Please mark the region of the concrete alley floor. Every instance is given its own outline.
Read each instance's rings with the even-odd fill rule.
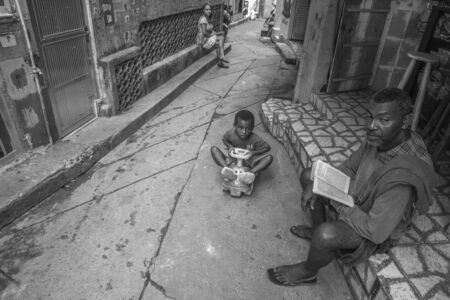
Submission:
[[[296,70],[284,64],[272,45],[259,42],[258,37],[262,21],[244,23],[230,31],[232,50],[228,56],[231,63],[230,69],[212,68],[160,113],[98,163],[89,172],[57,192],[21,218],[0,231],[0,269],[13,278],[0,274],[0,299],[283,299],[352,299],[341,272],[335,263],[321,270],[318,285],[289,288],[274,285],[267,279],[266,269],[275,265],[295,263],[305,258],[309,244],[289,234],[289,226],[309,222],[309,218],[302,212],[299,203],[301,191],[296,174],[283,147],[264,130],[259,117],[259,105],[273,94],[289,97],[295,81]],[[221,135],[232,126],[235,111],[245,108],[253,111],[257,119],[255,131],[272,145],[273,165],[258,178],[253,195],[249,197],[233,198],[221,190],[220,170],[211,159],[209,149],[212,145],[221,145]]]

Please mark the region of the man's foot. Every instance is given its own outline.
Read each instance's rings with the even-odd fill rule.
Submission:
[[[233,181],[237,179],[237,175],[234,173],[232,169],[228,167],[224,167],[221,172],[223,178],[229,180],[229,181]]]
[[[252,184],[254,182],[255,178],[255,174],[249,172],[239,173],[238,177],[241,182],[245,184]]]
[[[313,232],[313,230],[311,227],[304,225],[296,225],[298,226],[293,226],[290,228],[290,232],[294,235],[302,239],[304,239],[310,241],[311,241]]]
[[[229,63],[229,61],[224,57],[220,59],[222,62]]]
[[[267,270],[269,279],[275,284],[283,286],[295,286],[305,284],[312,284],[317,282],[317,273],[312,273],[305,268],[305,264],[306,263],[302,262],[298,264],[281,266],[273,268]]]

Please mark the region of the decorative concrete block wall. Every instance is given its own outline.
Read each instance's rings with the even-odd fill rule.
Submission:
[[[90,0],[90,5],[94,30],[94,34],[96,38],[96,47],[98,52],[98,56],[102,57],[133,46],[139,46],[139,37],[138,30],[142,22],[148,21],[163,17],[197,9],[201,9],[202,5],[207,2],[201,0],[159,0],[155,1],[137,0]],[[218,5],[223,1],[217,0],[207,1],[212,5]],[[171,39],[162,31],[162,38]]]
[[[196,44],[197,24],[202,12],[201,6],[195,9],[181,12],[141,22],[137,31],[138,39],[138,45],[123,49],[103,57],[99,60],[102,67],[107,100],[113,114],[126,110],[144,94],[149,92],[189,65],[181,62],[171,64],[177,68],[171,69],[160,67],[154,72],[144,71],[157,63]],[[214,27],[218,31],[220,24],[220,4],[212,5]],[[186,55],[181,58],[186,58],[186,62],[193,63],[192,56]],[[100,38],[97,42],[100,47],[107,46]],[[144,73],[152,75],[144,78]],[[113,17],[113,22],[117,21]],[[113,39],[118,37],[113,35]]]

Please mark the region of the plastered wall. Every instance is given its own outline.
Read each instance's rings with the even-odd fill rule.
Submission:
[[[200,0],[123,0],[89,0],[92,17],[98,57],[101,57],[132,46],[138,46],[138,36],[137,36],[139,25],[142,21],[155,19],[156,18],[194,9],[201,8],[206,1]],[[213,5],[222,3],[220,0],[212,0],[207,2]]]
[[[276,8],[275,27],[280,29],[275,32],[275,34],[281,37],[281,36],[287,39],[288,38],[289,26],[291,18],[290,15],[293,0],[277,0],[276,3]]]
[[[16,17],[14,20],[3,18],[0,24],[0,92],[6,108],[6,113],[12,125],[9,129],[13,139],[16,139],[16,146],[25,150],[49,143],[46,130],[38,92],[28,58],[29,57],[25,40],[25,36],[20,22]],[[2,6],[0,6],[0,12],[7,13],[15,13],[15,8],[14,1],[4,0]],[[30,25],[29,17],[26,8],[24,14],[28,28]],[[24,1],[20,1],[22,7],[26,7]],[[28,30],[31,34],[32,30]]]

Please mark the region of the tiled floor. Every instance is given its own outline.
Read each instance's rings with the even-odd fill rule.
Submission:
[[[387,253],[372,256],[369,261],[352,268],[342,267],[356,299],[450,299],[450,244],[448,228],[450,221],[450,178],[447,178],[447,183],[439,187],[435,202],[426,215],[415,218],[411,228],[396,246]],[[364,127],[369,97],[374,92],[368,90],[355,92],[335,94],[313,94],[310,104],[294,104],[287,100],[270,99],[262,105],[261,109],[264,122],[269,130],[285,147],[298,173],[305,167],[311,166],[313,161],[320,158],[334,164],[341,162],[359,147],[365,136]]]

